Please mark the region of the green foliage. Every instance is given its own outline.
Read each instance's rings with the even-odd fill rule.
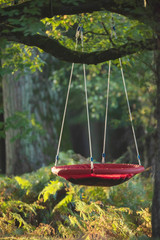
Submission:
[[[84,31],[84,48],[86,52],[110,48],[112,44],[110,40],[112,34],[112,40],[117,46],[129,40],[127,39],[140,40],[146,37],[152,37],[153,32],[150,28],[143,24],[136,21],[129,20],[122,16],[114,14],[112,15],[104,11],[105,12],[95,12],[91,14],[82,14],[82,16],[58,16],[52,19],[44,19],[43,21],[47,28],[46,34],[51,37],[55,38],[67,47],[74,49],[75,45],[75,36],[76,28],[79,22],[83,25]],[[153,107],[156,90],[155,87],[153,67],[153,55],[149,53],[134,54],[136,55],[123,58],[124,71],[133,118],[135,127],[144,126],[144,130],[146,133],[155,131],[156,121],[154,115],[155,108]],[[107,81],[108,63],[105,63],[94,66],[87,66],[87,80],[89,103],[91,119],[96,120],[104,121],[105,108],[106,104]],[[108,123],[111,128],[125,127],[130,125],[127,106],[123,87],[120,69],[118,60],[112,61],[111,76],[109,103],[109,114]],[[69,124],[81,123],[86,122],[85,111],[85,102],[83,78],[83,73],[81,65],[77,64],[74,69],[72,86],[70,95],[68,111],[69,111]],[[65,73],[62,67],[56,70],[53,77],[54,87],[58,91],[63,107],[66,94],[66,90],[68,82],[70,69],[70,64],[64,62]],[[112,16],[113,16],[116,28],[117,38],[111,33],[112,25]],[[79,41],[78,50],[81,51],[81,45]],[[107,29],[107,33],[103,26],[102,21]]]
[[[12,200],[4,201],[3,197],[1,200],[0,208],[2,213],[1,219],[2,219],[2,227],[6,222],[6,227],[8,225],[8,221],[10,225],[13,225],[13,227],[11,227],[11,229],[14,229],[15,221],[18,225],[18,227],[23,229],[24,230],[30,231],[33,228],[27,219],[29,219],[32,214],[36,214],[35,210],[34,209],[30,203],[30,205],[24,202],[20,201]],[[8,233],[10,233],[10,229],[9,227],[9,230],[5,231]],[[2,234],[3,232],[3,228],[1,228],[2,230]],[[7,222],[4,221],[8,220]],[[5,229],[7,228],[5,227],[4,227]]]
[[[17,9],[9,9],[11,10],[6,13],[7,12],[3,11],[3,7],[14,5],[14,0],[10,1],[1,1],[0,3],[2,6],[2,8],[0,9],[2,16],[5,16],[6,15],[10,17],[7,22],[11,25],[9,26],[14,26],[12,30],[10,31],[15,32],[24,32],[22,33],[26,36],[30,34],[30,35],[34,35],[36,33],[34,32],[42,33],[43,35],[44,29],[44,24],[37,19],[37,15],[38,17],[40,14],[39,7],[41,7],[43,3],[43,1],[31,1],[27,8],[25,7],[23,10],[23,15],[21,15],[20,19],[15,18],[15,16],[19,14],[19,10]],[[18,0],[18,5],[26,1],[24,0]],[[32,14],[31,15],[31,17],[28,17],[28,13]]]
[[[53,177],[50,173],[50,168],[44,168],[34,173],[26,174],[21,177],[0,179],[0,233],[2,237],[9,236],[16,236],[19,229],[31,238],[34,234],[40,236],[71,239],[132,239],[144,236],[151,237],[151,213],[150,213],[152,185],[150,180],[137,177],[129,182],[114,188],[98,188],[75,186],[67,183],[59,178]],[[13,32],[22,31],[25,36],[37,34],[41,34],[56,39],[62,44],[71,49],[75,49],[75,31],[80,20],[84,28],[84,50],[88,52],[107,49],[112,45],[110,38],[112,26],[112,16],[105,11],[91,14],[82,14],[82,18],[78,16],[57,16],[51,19],[46,18],[39,22],[36,17],[40,14],[38,7],[44,1],[30,1],[30,7],[25,9],[20,22],[15,18],[17,11],[13,10],[8,13],[10,17],[9,24],[15,26]],[[156,90],[154,85],[152,67],[152,57],[145,53],[141,55],[137,54],[132,57],[123,59],[124,68],[134,120],[137,126],[144,124],[146,132],[153,132],[155,127],[154,109],[153,104]],[[3,40],[2,42],[5,49],[1,54],[2,62],[1,75],[18,73],[17,79],[22,72],[33,72],[37,70],[41,71],[44,64],[39,51],[36,55],[32,48],[16,44],[9,44]],[[108,65],[101,64],[97,66],[87,66],[87,81],[90,111],[92,119],[104,119],[106,95]],[[125,96],[123,91],[118,60],[112,63],[109,105],[109,113],[113,118],[108,120],[111,127],[115,128],[129,125]],[[153,33],[149,27],[136,21],[129,20],[122,16],[113,14],[116,27],[117,38],[113,35],[112,40],[117,46],[126,43],[128,39],[139,40],[150,37]],[[69,114],[72,124],[85,121],[85,103],[82,67],[77,64],[74,71]],[[34,141],[34,136],[30,133],[40,134],[44,133],[42,128],[33,115],[29,118],[26,112],[17,112],[6,120],[5,129],[13,128],[18,132],[13,140],[24,138]],[[53,74],[49,79],[53,79],[53,92],[57,94],[58,104],[62,111],[70,69],[70,64],[56,62]],[[74,163],[73,153],[60,153],[61,164],[65,158],[70,164]],[[5,0],[0,3],[10,6],[13,2]],[[76,6],[77,1],[69,0],[63,0],[64,4],[73,2]],[[32,14],[32,18],[27,17],[28,11]],[[77,50],[81,51],[81,46],[79,42]],[[107,33],[103,27],[102,22],[106,25]],[[5,14],[2,8],[0,13]],[[4,128],[1,123],[0,128]],[[140,61],[144,63],[140,65]]]
[[[5,124],[4,122],[5,131],[9,130],[10,129],[14,129],[15,131],[15,135],[11,140],[11,141],[15,141],[17,139],[24,139],[24,138],[30,142],[35,140],[37,134],[44,135],[45,132],[41,125],[36,121],[34,114],[32,114],[29,118],[29,113],[27,112],[20,112],[16,111],[12,116],[7,118]]]
[[[56,195],[57,191],[61,189],[63,185],[63,183],[58,181],[58,180],[56,181],[51,181],[40,193],[38,198],[41,199],[39,198],[43,197],[43,201],[46,202],[49,198],[50,195]]]
[[[44,1],[30,1],[28,8],[25,8],[20,23],[14,16],[18,13],[10,10],[10,24],[15,26],[14,31],[22,31],[24,35],[33,34],[41,34],[56,39],[62,44],[67,47],[73,49],[75,48],[75,33],[79,22],[84,30],[84,51],[89,52],[99,50],[104,50],[111,47],[113,43],[117,46],[123,43],[127,43],[128,39],[137,40],[152,37],[153,32],[149,27],[137,21],[130,20],[118,14],[111,14],[105,11],[86,14],[79,16],[58,16],[51,18],[47,18],[36,21],[39,14],[39,7]],[[153,133],[156,126],[154,101],[156,90],[153,79],[153,55],[146,53],[140,54],[138,53],[133,56],[123,58],[123,62],[124,70],[133,117],[135,127],[139,127],[144,126],[144,133]],[[2,52],[3,64],[1,71],[2,76],[7,73],[12,74],[17,73],[17,79],[21,73],[28,72],[41,71],[45,63],[41,56],[39,50],[17,44],[9,44],[5,41],[5,46]],[[90,114],[91,120],[104,122],[104,118],[106,102],[107,79],[108,63],[92,66],[87,66],[87,80]],[[110,91],[109,100],[109,113],[108,124],[110,129],[123,128],[130,126],[126,101],[122,84],[121,75],[118,60],[112,62]],[[82,66],[77,64],[74,71],[72,87],[69,101],[68,114],[69,125],[79,124],[86,122],[86,115],[83,76]],[[57,61],[54,64],[53,74],[49,78],[53,80],[53,85],[52,92],[58,100],[53,103],[59,107],[56,110],[56,118],[55,123],[56,129],[60,128],[60,120],[62,115],[68,82],[70,69],[70,64]],[[17,119],[16,113],[10,123],[9,121],[9,127],[16,127],[19,131],[14,140],[22,137],[32,142],[36,134],[43,134],[43,130],[38,124],[34,125],[22,116],[18,116],[22,119]],[[112,31],[113,17],[115,22],[117,39]],[[66,145],[66,149],[72,147],[69,141],[64,141]],[[66,4],[71,2],[77,5],[77,1],[67,1],[63,1]],[[82,51],[80,40],[78,46],[78,51]],[[69,126],[64,137],[69,135]],[[28,19],[28,11],[33,15]],[[45,152],[53,151],[48,147]],[[0,135],[4,136],[4,131],[2,130]]]
[[[25,46],[21,44],[15,44],[17,43],[11,44],[6,43],[6,44],[3,51],[1,51],[0,56],[3,60],[2,68],[0,70],[0,75],[2,76],[5,74],[13,74],[16,72],[18,72],[17,76],[17,80],[19,78],[21,74],[24,74],[24,72],[32,72],[32,73],[38,70],[41,71],[42,71],[42,65],[43,67],[45,62],[44,62],[40,55],[40,52],[37,52],[37,54],[35,54],[35,49],[32,47]]]
[[[151,206],[152,198],[153,197],[152,194],[146,195],[150,192],[146,189],[148,187],[143,185],[143,181],[137,176],[136,176],[133,178],[137,181],[130,181],[125,184],[120,185],[115,188],[112,188],[108,199],[111,204],[116,203],[116,206],[121,207],[127,206],[134,211],[141,210],[141,209],[143,205],[143,209],[152,207]],[[148,179],[150,186],[153,184],[151,178],[150,180]],[[132,198],[132,202],[131,200]]]
[[[72,194],[69,192],[67,192],[67,194],[54,208],[52,212],[53,213],[56,211],[58,211],[63,214],[68,212],[70,210],[66,209],[68,208],[68,204],[70,204],[72,202],[73,198]]]
[[[68,219],[64,218],[66,223],[59,222],[59,231],[62,235],[63,238],[72,239],[118,239],[130,239],[135,236],[140,236],[145,233],[148,237],[151,236],[151,232],[150,217],[149,208],[144,209],[144,217],[141,209],[138,211],[135,206],[134,211],[126,204],[120,207],[118,207],[120,195],[116,188],[118,187],[107,189],[108,188],[81,187],[73,186],[75,187],[70,186],[69,191],[73,193],[71,201],[73,207],[73,201],[74,203],[74,211],[69,211],[68,209]],[[128,189],[131,193],[134,188],[132,185],[129,187],[125,184],[119,186],[122,195],[122,193],[127,195]],[[138,193],[134,193],[135,197],[134,198],[129,195],[128,194],[128,198],[133,204],[137,204],[136,200]],[[109,199],[113,193],[113,190],[118,199],[111,203]],[[138,202],[142,207],[144,201],[139,199]],[[67,211],[61,209],[61,214],[67,214]],[[137,222],[141,223],[139,227],[137,227]],[[120,187],[125,185],[126,190]],[[138,217],[139,215],[143,216],[143,219]],[[138,185],[138,182],[135,181],[134,184]],[[78,191],[82,195],[79,197]],[[147,196],[143,193],[144,198]],[[144,220],[146,218],[147,222]],[[151,202],[151,198],[149,201]]]
[[[50,236],[54,239],[104,239],[138,239],[141,237],[151,237],[151,216],[150,209],[152,197],[150,193],[152,188],[152,184],[151,179],[144,179],[138,176],[128,182],[112,188],[94,187],[85,187],[70,184],[58,177],[52,175],[49,167],[40,169],[36,172],[13,178],[1,177],[0,182],[0,237],[11,236],[18,236],[17,234],[35,239],[43,238],[47,240]]]
[[[129,228],[125,222],[125,218],[124,213],[127,214],[131,214],[131,213],[130,209],[124,208],[122,208],[108,207],[107,210],[102,209],[102,203],[100,202],[92,202],[91,204],[87,204],[79,201],[76,205],[76,209],[80,214],[80,216],[69,216],[70,223],[71,225],[72,231],[77,229],[81,230],[77,233],[81,232],[81,236],[83,236],[83,239],[106,239],[110,238],[127,239],[129,235],[130,236],[134,235],[134,232],[131,230]],[[64,237],[68,237],[70,236],[66,236]],[[78,234],[77,237],[78,239]]]
[[[40,170],[36,173],[30,174],[26,176],[20,177],[17,176],[13,179],[5,177],[0,177],[0,236],[6,236],[6,234],[11,234],[11,236],[17,235],[17,228],[22,230],[21,234],[35,230],[36,223],[37,211],[41,211],[45,208],[38,202],[38,193],[35,191],[37,190],[40,191],[44,186],[46,182],[49,178],[48,169],[46,176],[42,177],[42,170]],[[46,174],[46,169],[43,169],[43,176],[45,172]],[[35,226],[30,222],[35,221]],[[42,186],[40,186],[40,182],[42,182]],[[36,189],[35,188],[36,185]]]
[[[89,158],[88,160],[79,154],[75,154],[72,150],[68,150],[67,152],[60,152],[59,155],[59,165],[64,165],[68,164],[66,165],[79,164],[88,163],[90,162]]]
[[[84,49],[86,52],[98,50],[102,50],[111,47],[113,41],[113,43],[117,46],[128,41],[128,39],[136,40],[140,40],[146,38],[152,37],[153,32],[152,32],[151,28],[137,21],[133,21],[121,15],[115,14],[111,14],[105,11],[97,12],[83,14],[80,16],[71,15],[57,16],[51,19],[46,18],[41,21],[46,25],[46,34],[55,38],[61,42],[64,45],[70,48],[74,49],[75,43],[75,34],[76,28],[79,22],[83,26],[84,30]],[[112,28],[113,24],[116,26],[116,31],[118,38],[116,38],[114,34],[112,34]],[[79,44],[78,50],[82,51],[81,50],[81,45]],[[112,43],[110,39],[111,35],[112,35]],[[101,23],[105,23],[105,29],[103,24]],[[112,18],[114,18],[114,24]],[[76,1],[73,2],[76,3]]]
[[[62,0],[62,3],[71,4],[75,5],[76,6],[80,5],[79,4],[79,3],[83,3],[85,1],[83,0],[75,0],[77,1],[73,0]]]
[[[23,179],[20,177],[16,176],[15,179],[17,181],[21,188],[22,189],[26,191],[26,194],[29,194],[30,190],[32,186],[30,182],[28,180],[24,179]]]

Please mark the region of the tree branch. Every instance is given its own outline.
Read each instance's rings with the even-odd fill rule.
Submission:
[[[13,17],[15,19],[19,19],[25,14],[27,14],[27,17],[33,17],[32,9],[35,8],[38,10],[34,13],[34,17],[38,19],[42,19],[46,17],[52,17],[58,15],[70,15],[84,13],[91,13],[95,11],[100,11],[105,10],[116,13],[121,14],[125,16],[145,23],[151,25],[152,23],[151,19],[155,20],[154,19],[154,15],[150,7],[144,7],[144,2],[139,0],[140,1],[130,0],[123,0],[119,1],[115,0],[87,0],[81,1],[83,0],[77,0],[75,5],[74,1],[68,4],[62,2],[59,0],[52,0],[52,4],[51,6],[50,0],[41,0],[37,1],[36,0],[32,1],[27,1],[23,3],[13,6],[3,8],[3,12],[0,12],[0,16],[1,22],[7,21],[9,17],[8,17],[12,10],[16,11],[16,13]],[[53,7],[51,10],[52,5]]]
[[[40,48],[46,52],[51,54],[57,58],[64,61],[70,62],[91,64],[95,64],[110,60],[113,60],[139,51],[146,50],[152,50],[157,49],[157,43],[155,39],[147,39],[143,41],[128,41],[128,43],[118,47],[114,46],[114,47],[105,51],[98,51],[90,53],[82,53],[74,51],[68,49],[62,45],[56,40],[40,35],[32,35],[24,36],[23,30],[20,32],[13,32],[15,26],[10,26],[11,29],[6,33],[6,25],[10,25],[11,19],[18,20],[16,24],[20,24],[21,21],[23,21],[21,17],[36,17],[37,19],[41,19],[46,17],[50,17],[58,15],[63,15],[84,13],[96,11],[100,11],[105,9],[112,12],[119,13],[131,18],[142,21],[151,22],[151,8],[144,8],[143,1],[127,0],[123,0],[119,1],[115,0],[83,0],[77,0],[75,6],[75,3],[65,4],[59,0],[52,0],[53,10],[51,7],[50,0],[36,0],[32,1],[28,1],[14,6],[3,8],[0,13],[1,23],[0,30],[2,34],[1,36],[5,35],[6,39],[17,42],[25,44],[29,46],[35,46]]]
[[[113,45],[111,46],[115,46],[115,45],[110,34],[105,25],[104,22],[101,22],[102,25],[109,39],[111,44]]]
[[[52,55],[61,60],[69,62],[80,63],[93,64],[97,64],[105,61],[117,59],[117,58],[132,54],[143,50],[153,50],[157,49],[157,40],[155,39],[147,39],[144,41],[129,41],[125,44],[118,47],[111,48],[107,50],[103,51],[96,51],[89,53],[84,52],[84,53],[79,52],[71,50],[65,47],[56,40],[55,39],[51,39],[45,36],[38,35],[33,35],[25,37],[25,36],[18,34],[18,38],[16,40],[13,36],[9,39],[11,40],[31,46],[39,47],[39,48]]]

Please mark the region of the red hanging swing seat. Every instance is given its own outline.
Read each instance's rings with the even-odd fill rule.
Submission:
[[[130,179],[135,175],[144,171],[144,167],[141,164],[135,132],[134,127],[132,121],[132,116],[129,102],[128,97],[127,90],[124,77],[121,59],[119,57],[119,61],[121,69],[121,73],[125,92],[127,103],[131,124],[136,149],[138,158],[139,165],[133,164],[105,164],[107,163],[99,164],[93,164],[92,160],[93,160],[91,139],[89,114],[88,101],[87,89],[86,74],[85,66],[83,63],[84,80],[87,116],[88,128],[89,145],[90,151],[91,164],[68,165],[62,166],[57,166],[57,163],[59,152],[62,135],[66,113],[71,84],[72,77],[73,73],[74,63],[72,65],[68,87],[65,106],[63,116],[60,134],[57,151],[55,166],[51,168],[53,174],[55,174],[75,184],[90,186],[101,186],[108,187],[120,184]],[[111,61],[109,61],[108,77],[107,92],[106,109],[105,120],[104,134],[103,153],[103,160],[105,160],[104,157],[105,150],[106,134],[107,122],[108,108],[109,86],[110,79]],[[76,50],[78,39],[81,35],[82,51],[83,49],[83,28],[79,25],[76,32],[76,45],[75,50]]]
[[[128,180],[134,176],[135,175],[144,171],[144,167],[140,165],[132,164],[116,164],[112,163],[114,164],[94,164],[92,170],[90,164],[86,164],[68,165],[52,167],[51,169],[53,174],[55,174],[63,178],[72,183],[80,185],[93,186],[103,186],[108,187],[117,185],[122,183]]]

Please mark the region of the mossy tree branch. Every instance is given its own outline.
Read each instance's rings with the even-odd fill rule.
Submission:
[[[157,43],[156,39],[147,39],[143,41],[128,41],[128,43],[102,51],[96,51],[89,53],[84,52],[84,53],[71,50],[65,47],[56,40],[55,39],[51,39],[45,36],[38,35],[34,35],[25,37],[19,35],[19,36],[16,40],[16,42],[22,43],[27,45],[30,46],[35,46],[54,56],[59,59],[64,61],[77,63],[96,64],[104,62],[109,60],[113,60],[121,57],[135,53],[139,51],[146,50],[153,50],[157,49]]]

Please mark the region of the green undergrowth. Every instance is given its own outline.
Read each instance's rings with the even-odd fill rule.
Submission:
[[[139,174],[126,183],[111,188],[95,187],[88,187],[73,185],[58,177],[53,176],[51,172],[51,166],[39,169],[38,171],[10,178],[1,176],[0,179],[0,239],[71,239],[84,239],[88,240],[93,239],[148,239],[151,237],[151,211],[152,189],[152,182],[151,178],[144,178]]]

